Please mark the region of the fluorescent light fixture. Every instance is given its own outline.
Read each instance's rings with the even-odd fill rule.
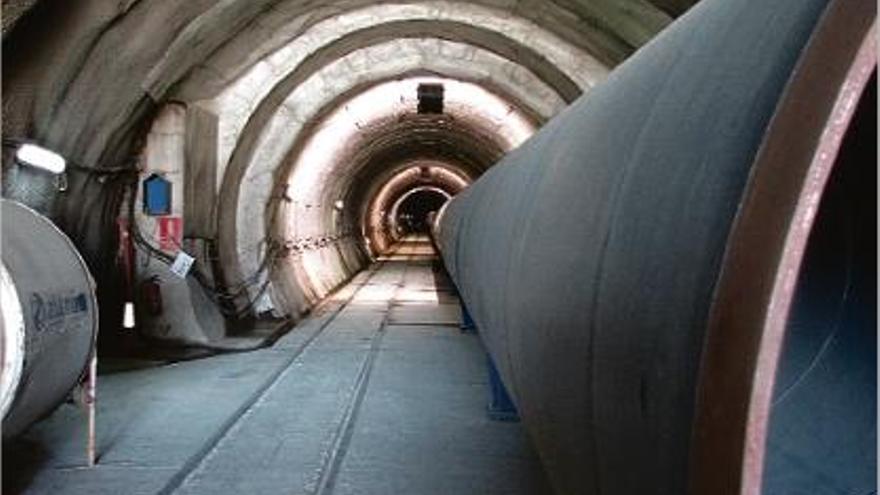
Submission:
[[[126,302],[124,306],[123,327],[127,329],[131,329],[135,327],[135,317],[134,306],[133,302]]]
[[[33,144],[23,144],[18,149],[16,155],[17,159],[22,162],[33,167],[45,170],[55,174],[60,174],[64,172],[66,167],[66,160],[60,155],[49,150]]]

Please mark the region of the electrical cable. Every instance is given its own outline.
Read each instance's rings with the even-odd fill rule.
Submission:
[[[241,318],[253,310],[260,298],[268,289],[271,280],[260,281],[284,248],[282,244],[272,240],[265,241],[266,251],[256,271],[234,286],[221,289],[212,284],[196,263],[190,272],[192,276],[206,292],[224,316]],[[169,265],[173,264],[175,257],[155,247],[143,236],[135,219],[135,206],[138,180],[134,180],[131,184],[128,206],[129,226],[131,237],[135,244],[145,250],[147,254],[155,257],[162,262]],[[248,303],[242,308],[234,307],[235,301],[248,291],[254,288],[259,283],[253,297],[249,297]],[[213,238],[207,240],[213,243]]]
[[[140,172],[137,168],[123,166],[98,168],[85,166],[74,161],[65,156],[66,166],[67,168],[90,174],[102,176],[113,175],[132,174]],[[2,143],[3,147],[16,149],[25,144],[36,144],[31,140],[19,138],[2,137]],[[15,163],[18,164],[17,158]]]

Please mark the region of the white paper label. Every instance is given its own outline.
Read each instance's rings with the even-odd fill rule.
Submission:
[[[170,271],[181,278],[185,278],[189,272],[195,260],[195,259],[184,252],[180,251],[170,268]]]

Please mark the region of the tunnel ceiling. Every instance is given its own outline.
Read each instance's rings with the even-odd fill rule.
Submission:
[[[3,23],[3,137],[31,139],[58,151],[83,168],[134,167],[149,125],[164,104],[173,103],[196,107],[217,116],[216,168],[219,181],[216,238],[227,282],[237,282],[259,262],[261,246],[266,246],[279,194],[309,142],[328,121],[330,113],[378,85],[417,76],[430,76],[474,85],[500,99],[514,113],[537,127],[603,80],[609,72],[690,6],[692,0],[482,0],[473,2],[425,1],[373,2],[358,0],[307,2],[300,0],[197,0],[64,2],[59,0],[23,1],[3,0],[11,15]],[[439,160],[476,175],[513,147],[481,111],[472,109],[445,119],[422,117],[373,122],[343,157],[354,165],[343,172],[326,170],[321,177],[330,178],[323,207],[342,197],[352,210],[362,209],[378,188],[377,179],[413,160]],[[72,208],[80,203],[68,193],[59,206],[75,229],[93,221],[89,211]]]
[[[359,147],[349,159],[354,165],[351,173],[335,192],[348,203],[361,210],[381,186],[395,173],[418,162],[437,162],[467,178],[476,178],[503,156],[506,150],[503,144],[496,141],[495,136],[483,134],[478,126],[465,122],[455,122],[448,119],[443,122],[436,122],[441,118],[432,116],[416,116],[391,125],[392,129],[375,129],[374,139],[365,136],[365,146]],[[441,185],[441,180],[434,179],[437,186]]]
[[[689,6],[690,0],[626,0],[554,1],[404,2],[374,6],[373,2],[346,0],[315,3],[292,0],[245,0],[220,2],[215,0],[181,0],[157,2],[99,0],[73,3],[55,0],[31,1],[3,0],[8,19],[4,19],[4,131],[7,136],[28,136],[44,141],[87,166],[105,166],[130,154],[129,141],[141,130],[153,104],[172,98],[186,101],[211,100],[260,61],[295,42],[301,45],[321,35],[309,30],[327,21],[340,20],[369,29],[375,38],[395,38],[395,29],[407,30],[404,19],[454,23],[470,18],[473,25],[522,25],[529,29],[539,28],[609,67],[619,63]],[[457,30],[450,24],[441,30],[492,45],[497,41],[478,31]],[[528,57],[528,46],[519,45],[510,55]],[[392,21],[387,33],[374,26],[388,23]],[[534,38],[525,44],[540,44]]]

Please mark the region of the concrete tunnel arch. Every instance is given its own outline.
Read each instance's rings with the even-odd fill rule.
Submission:
[[[286,313],[297,314],[318,301],[362,267],[368,255],[377,253],[366,248],[362,213],[383,183],[391,178],[387,173],[416,159],[438,159],[449,171],[439,183],[463,183],[464,179],[478,176],[500,157],[534,132],[535,124],[506,100],[472,83],[422,76],[380,83],[337,103],[310,132],[298,137],[298,143],[276,171],[275,199],[266,206],[266,227],[269,237],[284,246],[285,253],[269,271],[270,289],[266,291],[275,307]],[[415,112],[415,88],[425,82],[439,82],[449,89],[444,115],[420,115]],[[260,230],[251,229],[252,235],[261,236]]]
[[[379,52],[369,55],[362,50],[355,53],[358,57],[388,57],[388,65],[383,65],[383,70],[355,74],[357,81],[345,82],[352,77],[345,59],[335,62],[325,70],[336,75],[316,76],[296,89],[260,132],[260,125],[244,133],[226,171],[219,213],[221,223],[236,225],[244,220],[261,222],[253,212],[232,214],[232,209],[241,203],[237,200],[240,193],[257,199],[254,204],[263,204],[271,195],[271,171],[289,150],[296,147],[296,128],[313,125],[317,116],[335,100],[333,93],[345,94],[358,89],[372,80],[389,78],[418,69],[452,77],[482,81],[488,76],[491,84],[506,88],[521,86],[534,88],[533,84],[519,78],[508,82],[491,72],[485,73],[478,67],[486,60],[478,58],[471,59],[467,51],[447,52],[448,42],[425,40],[412,40],[403,44],[396,42],[393,50],[377,47]],[[255,246],[241,246],[245,239],[235,227],[220,232],[221,252],[228,277],[233,283],[243,278],[243,274],[252,272],[258,264],[257,257],[247,254],[256,252]],[[300,104],[300,99],[317,94],[329,99],[327,103],[308,101],[313,110]],[[338,88],[328,96],[323,88],[327,81],[349,85],[349,89]],[[529,90],[517,89],[514,94],[529,94]],[[306,84],[312,84],[313,90],[302,89]],[[426,52],[438,55],[426,57]],[[546,92],[539,90],[535,96]],[[457,52],[456,58],[448,58]],[[287,109],[296,109],[293,113]],[[249,126],[259,121],[252,121]]]
[[[251,163],[265,168],[283,159],[281,152],[296,145],[289,138],[296,135],[289,127],[316,120],[317,115],[305,116],[301,106],[293,101],[296,93],[313,81],[336,87],[328,92],[338,94],[353,90],[337,87],[350,76],[321,76],[337,67],[370,75],[354,86],[382,77],[373,66],[381,59],[397,66],[384,77],[415,70],[480,81],[484,85],[498,87],[513,99],[527,102],[517,105],[537,119],[544,120],[560,110],[566,98],[571,99],[603,78],[608,70],[589,54],[567,43],[530,21],[508,17],[502,22],[495,18],[499,12],[478,7],[460,6],[425,10],[422,6],[386,11],[382,16],[371,17],[369,7],[324,23],[334,25],[334,29],[322,29],[319,24],[301,37],[308,48],[298,51],[291,49],[295,42],[278,49],[270,58],[270,65],[296,67],[285,74],[280,73],[260,79],[260,66],[256,65],[226,92],[234,100],[249,100],[243,109],[248,116],[246,128],[233,126],[224,131],[223,141],[237,140],[225,177],[219,214],[221,223],[239,224],[259,217],[252,214],[229,214],[231,205],[239,204],[238,195],[250,196],[251,192],[238,190],[239,184],[249,189],[254,181],[261,181],[262,197],[255,202],[260,205],[271,197],[266,171],[239,176],[243,167],[250,171]],[[259,264],[259,246],[243,246],[244,238],[235,226],[220,232],[225,279],[230,283],[238,283]],[[258,80],[274,84],[268,93],[256,89]],[[266,129],[282,129],[282,135],[266,136]],[[344,33],[328,39],[325,33],[340,30]],[[279,109],[288,109],[279,121]],[[263,99],[258,104],[252,102],[257,95]],[[316,44],[313,39],[323,39],[324,45]],[[220,149],[221,164],[226,154]],[[264,143],[270,143],[274,151],[267,149]],[[407,58],[407,48],[415,48]],[[494,64],[498,70],[486,70]]]
[[[440,187],[432,186],[418,186],[410,189],[397,198],[388,214],[388,218],[391,223],[391,227],[390,231],[397,241],[400,237],[399,226],[401,217],[406,213],[402,212],[409,207],[421,206],[417,203],[429,201],[429,208],[420,207],[425,216],[415,219],[421,222],[421,232],[428,233],[428,214],[432,212],[436,213],[440,208],[454,196]]]
[[[559,71],[582,87],[603,79],[607,67],[617,64],[623,51],[601,42],[602,48],[587,41],[601,29],[566,30],[572,18],[556,5],[547,5],[541,15],[525,10],[519,12],[488,2],[408,1],[378,6],[365,2],[345,1],[325,2],[328,10],[336,10],[332,16],[325,11],[315,12],[306,24],[279,23],[278,29],[268,33],[248,31],[238,34],[249,42],[249,51],[226,44],[206,63],[199,64],[176,91],[179,96],[191,100],[212,98],[228,87],[233,86],[252,76],[259,77],[259,62],[265,61],[273,74],[263,81],[263,86],[274,87],[285,74],[275,72],[272,67],[293,67],[323,51],[325,55],[342,50],[353,43],[340,41],[357,37],[387,37],[390,25],[422,24],[420,37],[428,38],[437,36],[452,40],[474,39],[477,46],[489,46],[503,37],[502,46],[528,50],[536,55],[532,60],[545,60],[554,67],[546,67],[551,72]],[[171,69],[175,63],[188,62],[194,58],[192,51],[182,51],[197,36],[217,36],[207,29],[210,14],[206,14],[204,20],[182,35],[154,70],[149,87],[157,87],[151,93],[168,84],[159,75]],[[442,35],[450,25],[461,25],[454,34]],[[446,29],[434,29],[433,24],[448,25]],[[329,50],[321,47],[341,45]],[[658,29],[664,22],[659,22],[653,29]]]
[[[395,212],[401,201],[410,194],[423,188],[433,188],[452,198],[472,183],[474,178],[454,165],[439,161],[416,161],[407,163],[383,174],[385,177],[377,179],[372,189],[366,196],[373,199],[365,203],[360,216],[365,247],[374,257],[384,252],[397,240],[387,221],[394,218]]]

